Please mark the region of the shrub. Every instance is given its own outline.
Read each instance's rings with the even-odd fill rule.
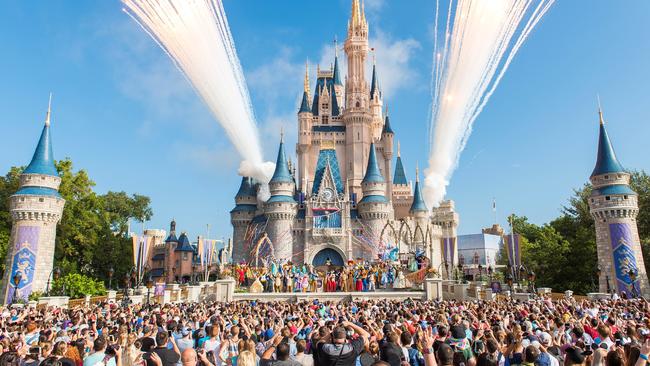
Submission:
[[[57,295],[62,294],[71,298],[82,298],[87,295],[94,296],[106,295],[106,291],[103,282],[94,279],[85,275],[77,273],[70,273],[55,281],[52,287],[52,295]]]
[[[44,296],[43,295],[43,292],[39,291],[34,291],[33,293],[32,291],[28,297],[28,300],[31,301],[38,301],[40,297]]]

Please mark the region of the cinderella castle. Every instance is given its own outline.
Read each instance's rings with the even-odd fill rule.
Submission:
[[[395,134],[385,109],[378,74],[374,64],[369,84],[365,71],[369,50],[368,35],[369,29],[362,2],[354,0],[344,48],[347,59],[347,76],[342,79],[337,53],[331,70],[318,70],[315,88],[311,94],[308,70],[305,75],[304,91],[297,115],[298,139],[296,146],[297,165],[287,159],[284,142],[280,141],[275,172],[269,183],[271,197],[265,202],[259,202],[257,196],[260,184],[249,177],[243,177],[235,199],[236,205],[230,214],[233,227],[233,261],[261,264],[266,258],[297,263],[342,265],[350,260],[375,260],[389,255],[393,260],[415,255],[428,257],[432,267],[439,269],[444,262],[453,267],[457,257],[455,243],[458,220],[453,201],[442,202],[439,208],[431,210],[424,202],[416,170],[414,187],[407,179],[398,145],[395,155]]]

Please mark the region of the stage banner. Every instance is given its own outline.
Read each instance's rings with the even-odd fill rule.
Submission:
[[[520,246],[521,238],[519,234],[512,234],[504,237],[505,247],[507,254],[508,258],[508,262],[510,266],[521,267],[521,248]]]
[[[164,283],[156,283],[154,289],[154,296],[164,296],[164,294],[166,287],[166,283],[162,282]]]
[[[14,245],[13,255],[11,267],[11,274],[9,278],[7,302],[11,302],[17,287],[16,299],[26,299],[32,290],[32,284],[34,276],[36,261],[36,257],[38,250],[38,243],[40,232],[40,227],[36,226],[19,226],[17,230],[17,236]],[[17,286],[14,286],[13,279],[16,274],[20,274],[21,279]]]
[[[140,236],[134,235],[132,238],[133,242],[134,258],[134,264],[138,278],[138,282],[141,279],[144,273],[144,269],[147,263],[148,255],[150,247],[152,240],[152,238],[148,236]]]
[[[443,238],[443,257],[446,262],[453,266],[454,262],[454,257],[456,242],[456,238]]]
[[[637,284],[638,280],[632,281],[630,274],[630,270],[638,274],[638,269],[634,252],[632,248],[633,242],[633,238],[632,231],[629,224],[621,223],[609,223],[611,244],[613,251],[613,256],[616,278],[616,285],[619,292],[624,292],[629,296],[637,296],[639,288]]]

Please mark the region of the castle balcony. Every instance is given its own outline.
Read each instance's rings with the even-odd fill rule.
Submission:
[[[334,237],[339,237],[344,235],[344,230],[341,228],[316,228],[316,227],[312,229],[312,236],[317,237],[327,237],[325,236]]]

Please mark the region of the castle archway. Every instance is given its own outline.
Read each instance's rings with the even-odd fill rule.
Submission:
[[[331,265],[336,266],[344,266],[344,261],[343,256],[336,250],[332,248],[326,248],[321,250],[313,257],[312,261],[312,265],[316,267],[321,266],[327,265],[329,260]]]

